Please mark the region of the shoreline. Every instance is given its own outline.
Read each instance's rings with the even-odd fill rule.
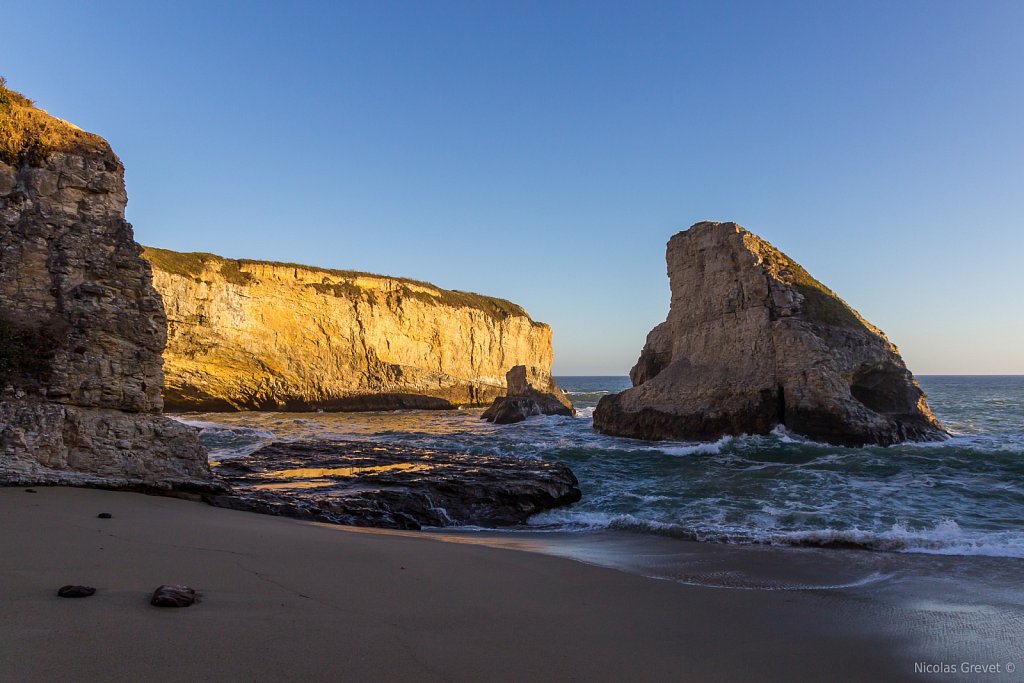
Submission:
[[[402,532],[334,526],[228,510],[179,499],[90,489],[40,487],[34,495],[19,488],[0,488],[1,542],[12,551],[0,558],[0,607],[6,617],[0,629],[0,680],[336,680],[341,679],[500,680],[824,680],[842,670],[849,680],[914,680],[914,663],[1019,657],[1020,627],[1019,609],[1010,593],[983,605],[954,600],[944,606],[910,605],[919,599],[914,576],[847,589],[735,590],[654,580],[623,571],[510,546],[491,547],[495,540],[443,532]],[[771,553],[720,554],[712,544],[684,544],[689,559],[712,573],[739,569],[774,572]],[[147,605],[149,593],[161,583],[185,583],[200,591],[203,601],[185,610],[161,610]],[[55,590],[68,582],[94,585],[98,594],[85,600],[61,600]],[[812,574],[834,571],[814,560],[803,568]],[[96,519],[99,512],[111,512],[113,519]]]
[[[778,431],[766,436],[728,437],[711,443],[643,442],[594,434],[587,418],[537,418],[524,427],[495,428],[474,418],[476,410],[438,416],[423,411],[347,414],[244,413],[175,415],[176,419],[200,428],[212,461],[232,460],[275,440],[357,440],[382,445],[426,447],[456,453],[534,457],[570,467],[579,480],[583,498],[577,505],[542,512],[531,521],[538,527],[629,529],[687,539],[786,546],[1024,558],[1024,532],[1006,521],[1016,516],[1021,501],[1014,488],[1024,470],[1015,455],[1024,444],[1021,434],[1004,425],[1012,406],[998,409],[969,432],[946,441],[887,448],[849,449],[815,443]],[[937,401],[955,422],[977,414],[965,409],[961,393],[936,391]],[[989,499],[994,487],[1011,507],[1003,514]],[[999,387],[984,386],[971,400],[1002,396]],[[582,383],[574,388],[590,395],[595,387]]]
[[[451,527],[425,529],[419,532],[392,532],[429,536],[445,542],[475,544],[560,557],[655,579],[711,588],[761,590],[827,590],[853,588],[875,584],[904,574],[928,580],[958,576],[979,578],[977,573],[1000,575],[1024,571],[1024,559],[1013,557],[893,551],[869,548],[787,545],[763,543],[731,543],[708,540],[693,540],[638,531],[610,529],[551,530],[523,528],[489,529]],[[828,581],[817,581],[827,571]],[[1024,588],[1019,597],[1024,610]],[[1000,588],[1013,587],[1009,581]]]

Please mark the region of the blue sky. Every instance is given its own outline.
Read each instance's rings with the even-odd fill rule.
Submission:
[[[634,362],[650,327],[664,319],[669,300],[663,250],[669,236],[699,220],[735,220],[783,249],[890,335],[915,373],[1024,373],[1024,48],[1023,2],[674,3],[534,2],[188,3],[20,2],[5,8],[0,74],[42,107],[108,139],[127,166],[128,217],[144,245],[394,274],[511,299],[554,328],[557,374],[624,374]]]

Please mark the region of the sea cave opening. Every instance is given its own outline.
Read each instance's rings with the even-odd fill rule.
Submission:
[[[905,380],[906,370],[891,364],[863,367],[854,374],[850,388],[852,395],[869,409],[882,414],[900,414],[913,412],[917,400],[907,389],[908,385]]]

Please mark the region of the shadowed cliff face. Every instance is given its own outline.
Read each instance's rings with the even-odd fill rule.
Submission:
[[[932,414],[921,389],[886,336],[779,250],[736,224],[704,222],[674,236],[668,244],[667,261],[673,301],[667,320],[653,329],[630,376],[635,388],[602,399],[595,411],[594,427],[603,433],[651,439],[714,439],[727,434],[764,434],[779,424],[813,439],[843,445],[881,444],[945,438],[946,434]]]
[[[102,138],[85,132],[32,106],[30,101],[0,86],[0,479],[161,485],[209,476],[205,452],[190,429],[161,416],[161,354],[166,339],[163,305],[151,285],[150,270],[124,216],[126,199],[121,162]]]
[[[210,254],[185,254],[147,247],[143,255],[153,264],[154,283],[164,300],[168,319],[168,344],[164,355],[166,382],[164,397],[167,410],[381,410],[401,408],[446,408],[487,403],[504,392],[506,370],[521,363],[550,373],[552,360],[551,329],[530,319],[523,309],[505,300],[437,288],[430,284],[403,279],[290,264],[226,259]]]

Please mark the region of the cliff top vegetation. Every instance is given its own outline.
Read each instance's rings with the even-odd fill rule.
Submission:
[[[475,308],[497,319],[502,319],[512,316],[531,318],[522,307],[507,300],[464,291],[443,289],[427,282],[404,278],[357,271],[332,269],[293,263],[242,259],[231,259],[205,252],[181,252],[151,247],[144,247],[143,255],[155,269],[174,275],[200,280],[205,271],[217,270],[222,278],[235,284],[244,285],[253,280],[252,266],[265,266],[289,269],[297,269],[317,273],[345,281],[341,283],[309,284],[322,293],[329,293],[336,296],[359,295],[363,290],[355,281],[360,278],[368,278],[392,281],[398,285],[401,296],[408,298],[460,308]]]
[[[82,130],[70,123],[51,115],[35,106],[33,101],[19,93],[6,87],[6,79],[0,76],[0,160],[11,165],[29,164],[38,165],[52,152],[85,149],[94,149],[109,152],[109,147],[102,137]]]
[[[752,250],[760,254],[773,276],[795,288],[804,298],[801,308],[803,312],[809,319],[822,323],[841,327],[866,329],[884,337],[881,331],[869,323],[837,294],[810,274],[806,269],[771,244],[742,227],[732,223],[748,240],[756,245]]]

